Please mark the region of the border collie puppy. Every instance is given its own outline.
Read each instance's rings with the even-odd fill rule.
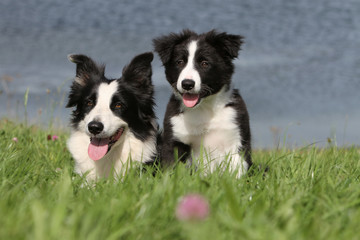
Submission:
[[[251,139],[249,121],[249,117],[245,103],[237,90],[231,88],[231,80],[234,70],[233,59],[237,57],[242,43],[242,37],[238,35],[232,35],[225,33],[219,33],[214,30],[203,34],[197,34],[189,30],[184,30],[178,34],[173,33],[154,39],[153,44],[165,68],[166,79],[173,88],[173,93],[167,106],[164,121],[162,156],[162,164],[167,165],[174,163],[174,150],[181,161],[191,163],[201,157],[209,161],[210,173],[219,167],[224,168],[228,166],[231,171],[236,171],[237,178],[243,175],[252,164],[251,157]]]
[[[136,56],[123,70],[121,79],[109,79],[104,76],[105,66],[99,66],[89,57],[82,55],[69,55],[67,59],[76,64],[76,76],[72,84],[67,107],[74,107],[71,122],[72,132],[67,145],[75,161],[75,171],[80,174],[87,174],[87,180],[93,180],[99,177],[106,177],[111,173],[122,174],[128,160],[143,162],[153,161],[157,154],[157,146],[156,142],[158,126],[154,112],[153,87],[151,80],[152,73],[151,64],[154,55],[150,52]]]

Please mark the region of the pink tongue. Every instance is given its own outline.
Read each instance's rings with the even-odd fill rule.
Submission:
[[[192,94],[186,93],[184,94],[183,95],[183,102],[187,108],[188,107],[191,108],[195,106],[199,99],[199,95],[197,94]]]
[[[91,159],[95,161],[96,161],[104,157],[106,154],[108,150],[109,139],[107,138],[92,138],[88,148],[88,154]]]

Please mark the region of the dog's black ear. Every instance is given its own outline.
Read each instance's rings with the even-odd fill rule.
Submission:
[[[152,52],[147,52],[134,57],[132,60],[128,65],[124,67],[123,72],[123,80],[128,83],[137,87],[143,87],[151,84],[152,69],[151,64],[152,61],[154,56]]]
[[[224,33],[226,32],[220,33],[219,33],[214,30],[211,31],[205,34],[205,39],[206,41],[217,49],[221,49],[223,54],[231,59],[233,59],[237,57],[241,46],[243,42],[243,37],[239,35],[235,35]]]
[[[153,86],[151,78],[152,76],[152,70],[151,63],[154,57],[153,52],[148,52],[135,56],[128,65],[124,67],[123,72],[123,76],[119,81],[123,83],[122,87],[126,92],[131,94],[135,99],[138,108],[137,112],[139,119],[149,119],[149,115],[152,120],[154,117],[153,108],[154,104],[153,95]]]
[[[186,40],[192,36],[196,35],[198,35],[190,30],[186,29],[179,34],[174,33],[170,33],[169,35],[162,36],[158,38],[153,39],[153,43],[155,51],[158,53],[161,60],[163,64],[166,64],[171,58],[174,49],[176,45]]]
[[[82,86],[86,85],[87,82],[93,77],[99,77],[104,76],[105,67],[103,66],[98,66],[92,59],[87,56],[79,54],[79,55],[75,54],[71,54],[67,56],[69,60],[70,61],[76,64],[76,76],[74,80],[76,83]]]
[[[72,62],[76,64],[76,76],[72,84],[68,99],[68,102],[66,106],[68,108],[77,106],[81,98],[81,94],[83,87],[87,85],[92,79],[96,79],[100,77],[104,76],[104,72],[105,68],[104,66],[99,66],[90,58],[84,55],[68,54],[68,59]]]

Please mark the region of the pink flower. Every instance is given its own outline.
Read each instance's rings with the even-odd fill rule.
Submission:
[[[208,217],[209,213],[209,205],[207,200],[202,196],[198,194],[191,194],[184,196],[180,201],[177,207],[176,212],[176,217],[180,220],[204,220]]]
[[[53,135],[52,137],[52,141],[54,141],[58,140],[59,137],[57,135]]]
[[[12,141],[17,142],[18,142],[18,138],[16,137],[15,136],[12,140]]]

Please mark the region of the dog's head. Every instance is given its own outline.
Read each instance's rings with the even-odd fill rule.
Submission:
[[[242,37],[238,35],[232,35],[225,33],[219,33],[214,30],[199,35],[189,30],[185,30],[178,34],[172,33],[168,35],[157,38],[153,40],[155,50],[159,55],[162,62],[165,68],[166,78],[173,88],[176,96],[182,99],[185,107],[193,107],[200,103],[201,99],[205,98],[220,91],[225,86],[229,86],[234,69],[232,60],[238,56],[238,52],[242,43]]]
[[[73,107],[71,123],[73,128],[77,131],[85,133],[89,136],[90,142],[88,149],[89,156],[94,160],[101,159],[110,149],[115,144],[121,141],[122,137],[127,131],[131,131],[136,137],[143,139],[147,137],[155,116],[153,109],[154,104],[153,95],[153,86],[151,80],[152,71],[151,64],[153,57],[153,53],[145,53],[135,57],[128,66],[124,67],[122,77],[118,79],[109,79],[104,76],[105,67],[97,65],[92,59],[84,55],[68,55],[70,61],[76,63],[76,76],[72,84],[67,107]]]

